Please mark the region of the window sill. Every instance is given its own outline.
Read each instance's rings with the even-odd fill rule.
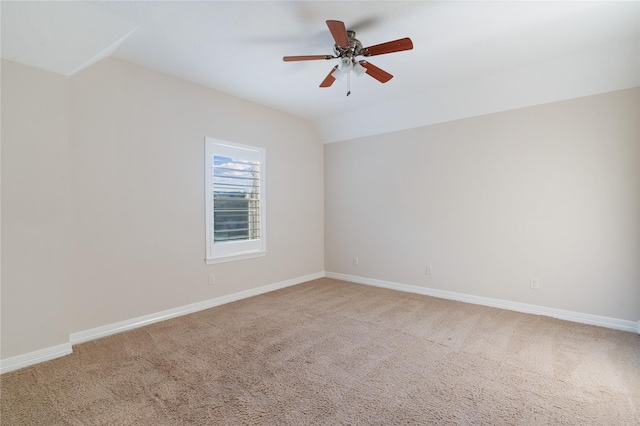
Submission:
[[[228,262],[243,260],[260,257],[266,256],[266,251],[256,251],[258,252],[253,252],[227,256],[222,257],[212,258],[205,259],[205,264],[209,265]]]

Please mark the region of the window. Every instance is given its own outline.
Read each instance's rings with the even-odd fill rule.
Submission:
[[[205,158],[206,248],[206,263],[210,264],[228,261],[245,259],[264,255],[266,250],[265,237],[265,150],[261,148],[205,138]]]

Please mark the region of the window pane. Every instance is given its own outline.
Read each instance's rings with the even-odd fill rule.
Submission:
[[[214,156],[213,184],[214,222],[214,243],[232,241],[255,239],[260,237],[259,208],[259,182],[260,178],[259,171],[259,163],[222,156]]]
[[[266,255],[265,225],[265,176],[266,164],[264,148],[228,142],[205,137],[205,172],[206,254],[207,264],[237,260]]]

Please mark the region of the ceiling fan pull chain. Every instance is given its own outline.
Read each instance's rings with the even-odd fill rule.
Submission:
[[[347,87],[348,91],[346,95],[347,96],[349,96],[351,92],[350,91],[350,76],[351,72],[348,72],[347,77]]]

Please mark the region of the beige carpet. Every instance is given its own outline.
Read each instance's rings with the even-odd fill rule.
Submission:
[[[624,332],[327,279],[321,279],[76,346],[73,355],[2,375],[1,404],[2,425],[307,425],[394,425],[398,424],[531,425],[640,425],[640,335]]]

